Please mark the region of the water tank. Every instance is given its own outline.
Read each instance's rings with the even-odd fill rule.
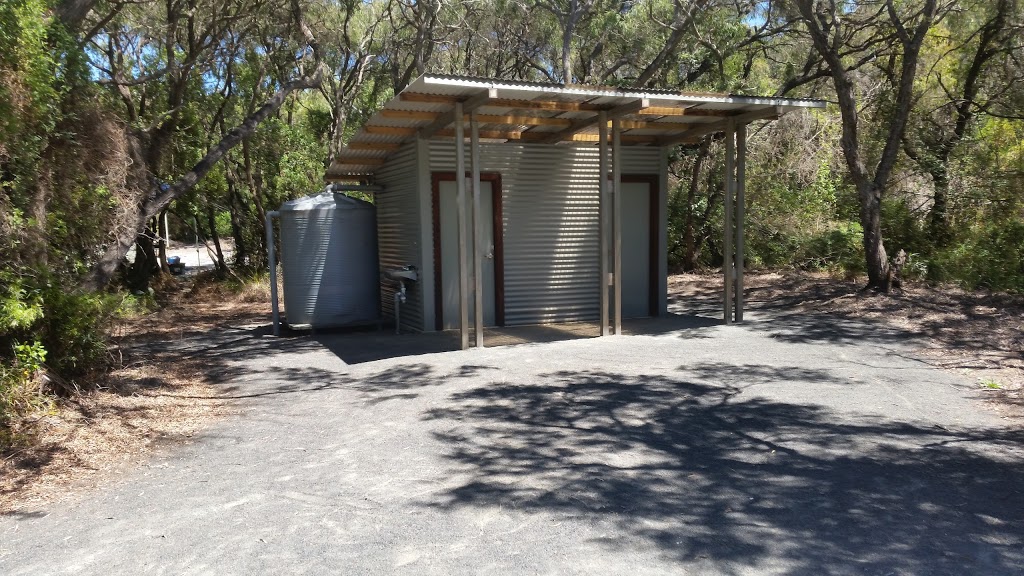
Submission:
[[[283,278],[285,318],[290,325],[310,325],[314,327],[342,326],[377,321],[379,306],[379,282],[375,207],[370,203],[341,194],[325,192],[317,195],[286,202],[280,207],[281,245],[280,258]]]

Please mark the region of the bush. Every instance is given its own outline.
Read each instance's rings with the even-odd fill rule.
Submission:
[[[799,267],[806,269],[844,273],[851,276],[865,273],[866,266],[863,247],[863,230],[859,222],[835,222],[821,231],[798,243],[798,251],[794,258]]]
[[[1002,222],[981,223],[971,228],[967,236],[948,249],[939,252],[933,260],[930,272],[933,280],[956,282],[969,289],[983,289],[1024,292],[1024,222],[1010,220]]]
[[[245,276],[237,280],[232,280],[228,285],[230,289],[236,296],[239,301],[244,302],[270,302],[270,282],[269,273],[265,272],[257,272]]]
[[[49,358],[48,367],[65,379],[79,378],[105,364],[107,342],[105,327],[120,307],[121,299],[114,295],[98,293],[84,294],[66,293],[58,287],[49,287],[43,294],[44,314],[40,327],[40,334]]]
[[[106,327],[113,316],[136,312],[146,306],[146,302],[113,294],[82,294],[65,292],[57,283],[28,274],[18,276],[5,272],[0,279],[0,384],[0,444],[7,444],[12,440],[15,424],[19,418],[51,403],[44,381],[78,384],[74,381],[106,365],[107,336]]]

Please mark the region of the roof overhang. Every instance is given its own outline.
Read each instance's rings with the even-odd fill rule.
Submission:
[[[326,175],[326,180],[350,180],[368,177],[404,144],[419,138],[454,138],[455,102],[462,102],[464,123],[475,117],[481,141],[589,145],[598,143],[599,113],[604,112],[608,121],[619,120],[622,145],[662,147],[697,141],[706,135],[724,131],[728,125],[775,119],[790,110],[825,107],[823,100],[730,95],[504,81],[478,78],[423,74],[374,114],[334,159]]]

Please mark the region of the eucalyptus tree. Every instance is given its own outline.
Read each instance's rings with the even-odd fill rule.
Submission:
[[[897,3],[892,0],[853,3],[836,0],[795,0],[795,6],[810,38],[814,50],[826,66],[835,90],[843,127],[840,142],[851,178],[857,190],[869,287],[888,292],[892,282],[892,269],[882,237],[882,202],[898,159],[911,111],[915,101],[915,85],[922,46],[933,27],[951,7],[936,0],[925,0],[920,3]],[[860,109],[863,93],[858,93],[857,79],[849,67],[849,59],[880,58],[890,62],[892,73],[883,91],[887,100],[887,114],[873,125],[881,132],[881,151],[873,151],[865,135],[872,127],[863,126]]]
[[[928,220],[928,230],[932,241],[938,248],[948,243],[952,236],[949,208],[950,196],[950,173],[954,156],[960,146],[977,129],[977,120],[990,114],[1002,116],[1014,94],[1024,82],[1020,69],[1016,65],[1023,50],[1024,24],[1019,4],[1016,0],[997,0],[977,2],[963,2],[960,9],[950,14],[937,30],[922,56],[928,66],[919,83],[924,86],[916,102],[910,118],[914,129],[907,132],[903,137],[904,152],[931,178],[932,192]],[[891,75],[893,69],[885,67],[885,71]]]
[[[128,7],[112,18],[94,14],[99,32],[89,42],[90,63],[115,100],[119,102],[127,125],[133,161],[133,182],[138,195],[121,228],[115,231],[84,285],[95,289],[106,284],[131,246],[140,238],[142,246],[147,246],[147,222],[188,191],[232,149],[255,131],[259,124],[275,113],[294,91],[320,86],[323,74],[318,46],[304,20],[304,7],[296,0],[220,0],[211,4],[194,0],[169,0],[163,3],[145,2]],[[269,42],[254,49],[266,51],[267,66],[264,72],[267,84],[274,87],[269,97],[257,103],[189,168],[181,172],[170,169],[169,155],[176,136],[182,129],[183,114],[190,105],[189,92],[196,86],[201,90],[209,74],[240,57],[249,46],[245,41],[265,23],[274,32]]]

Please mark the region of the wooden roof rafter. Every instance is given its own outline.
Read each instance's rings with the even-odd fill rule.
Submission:
[[[546,135],[547,136],[539,141],[545,143],[556,143],[564,140],[569,136],[596,125],[601,122],[602,112],[604,112],[604,117],[609,120],[637,112],[639,110],[650,106],[649,100],[645,98],[641,98],[636,100],[597,112],[591,117],[573,121],[571,125],[563,130]]]
[[[722,121],[700,125],[682,133],[657,139],[656,144],[660,146],[669,146],[689,142],[707,135],[725,131],[730,122],[736,124],[743,124],[759,120],[775,120],[784,112],[780,107],[772,107],[733,115]]]
[[[456,121],[456,116],[454,106],[452,109],[442,113],[432,122],[426,126],[419,129],[419,138],[428,139],[440,130],[445,128]],[[462,111],[465,115],[491,100],[497,97],[497,89],[493,88],[489,88],[479,93],[464,99],[457,101],[462,103]]]
[[[494,124],[516,126],[553,126],[568,127],[573,124],[573,119],[538,116],[508,114],[504,115],[485,114],[475,113],[476,120],[481,124]],[[619,120],[623,130],[640,129],[650,129],[673,130],[687,129],[701,125],[693,123],[659,122],[644,120]],[[409,120],[422,121],[420,120],[433,121],[439,117],[440,113],[427,111],[393,110],[386,109],[380,111],[381,117],[390,119]],[[464,121],[470,120],[470,115],[466,113]]]

